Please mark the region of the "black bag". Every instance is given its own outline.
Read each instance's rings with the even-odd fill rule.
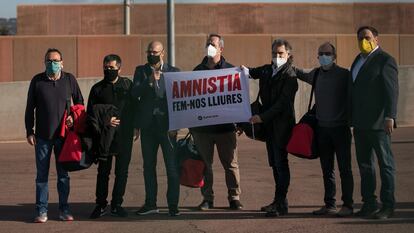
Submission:
[[[319,69],[317,69],[314,76],[308,107],[308,110],[294,127],[289,141],[286,150],[291,154],[301,158],[312,159],[318,158],[317,131],[317,124],[316,111],[315,104],[311,109],[313,96],[317,78],[319,74]]]
[[[248,122],[242,122],[244,123],[239,123],[238,126],[243,130],[247,137],[248,137],[255,140],[261,141],[265,141],[266,139],[266,135],[265,128],[263,123],[252,124]],[[251,109],[252,115],[256,115],[262,113],[263,111],[263,107],[260,101],[260,91],[259,91],[256,99],[251,105]]]
[[[189,187],[196,188],[200,188],[204,186],[204,177],[205,163],[201,158],[199,153],[194,143],[190,132],[183,138],[178,140],[176,144],[175,151],[179,160],[180,170],[180,184]]]

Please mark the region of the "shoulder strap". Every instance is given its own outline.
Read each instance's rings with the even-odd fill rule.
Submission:
[[[68,75],[67,77],[63,77],[67,79],[66,84],[66,107],[67,113],[69,116],[71,103],[72,94],[70,78]],[[63,76],[63,73],[62,74]]]
[[[310,98],[308,106],[308,111],[310,111],[313,98],[313,94],[315,89],[317,79],[319,75],[320,69],[321,68],[317,68],[314,75],[312,85],[311,91]]]

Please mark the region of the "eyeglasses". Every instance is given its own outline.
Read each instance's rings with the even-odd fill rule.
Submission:
[[[331,56],[334,54],[331,52],[318,52],[318,55],[321,56],[325,55],[327,56]]]
[[[49,63],[56,62],[60,62],[63,60],[53,59],[49,59],[44,62]]]

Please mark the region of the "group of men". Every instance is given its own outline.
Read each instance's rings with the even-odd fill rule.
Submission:
[[[378,218],[388,218],[393,214],[395,201],[394,196],[394,186],[395,172],[390,137],[395,123],[398,92],[398,72],[395,60],[378,46],[378,31],[374,28],[365,25],[358,30],[357,35],[361,51],[349,71],[335,64],[336,48],[330,43],[323,43],[318,50],[318,58],[321,66],[309,72],[293,67],[292,47],[287,40],[277,39],[272,44],[272,64],[249,69],[250,77],[259,80],[260,95],[265,111],[251,117],[250,123],[263,123],[266,127],[266,146],[268,153],[269,164],[272,168],[275,184],[275,195],[272,203],[261,208],[270,217],[288,214],[287,194],[290,181],[290,174],[286,148],[295,120],[294,99],[298,87],[297,78],[309,83],[315,83],[315,105],[318,122],[317,139],[325,190],[325,205],[313,214],[334,214],[345,216],[353,215],[353,181],[351,167],[351,124],[353,128],[357,158],[361,175],[361,188],[363,205],[357,215]],[[110,206],[110,213],[115,216],[125,217],[129,214],[122,206],[126,185],[133,141],[140,136],[142,153],[145,188],[145,204],[135,213],[139,215],[158,213],[157,200],[157,180],[156,169],[158,148],[161,147],[166,169],[168,183],[167,200],[170,217],[181,215],[178,206],[180,189],[178,157],[174,152],[178,132],[168,130],[168,113],[163,72],[178,72],[180,70],[164,62],[165,51],[161,41],[152,41],[147,48],[147,63],[136,68],[133,81],[120,76],[122,62],[118,55],[110,54],[103,58],[103,79],[94,85],[90,91],[87,108],[87,117],[97,117],[102,120],[102,131],[107,150],[98,155],[98,171],[96,189],[96,206],[89,218],[99,218],[108,212],[108,183],[113,158],[115,162],[115,179]],[[73,128],[74,120],[70,113],[61,124],[67,102],[67,95],[71,96],[73,104],[83,104],[83,98],[76,80],[72,74],[63,71],[63,57],[58,49],[49,49],[45,56],[45,71],[36,75],[30,83],[25,118],[28,144],[35,146],[36,168],[36,213],[35,222],[42,223],[48,220],[48,178],[50,159],[53,149],[56,159],[60,152],[64,141],[58,132],[62,124]],[[204,178],[205,183],[201,190],[203,198],[198,208],[204,210],[214,208],[213,173],[212,165],[215,145],[224,170],[228,194],[229,209],[242,210],[236,132],[240,130],[235,124],[221,124],[190,128],[196,146],[205,165]],[[223,58],[224,40],[220,35],[210,34],[206,43],[206,56],[193,70],[210,70],[234,67]],[[57,162],[59,209],[59,218],[64,221],[74,220],[68,205],[69,187],[69,175]],[[340,211],[336,212],[334,162],[335,153],[340,171],[343,205]],[[373,161],[374,150],[379,162],[382,182],[381,193],[382,208],[379,212],[375,191],[375,171]]]

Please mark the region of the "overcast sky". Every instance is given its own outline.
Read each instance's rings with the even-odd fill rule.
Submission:
[[[62,3],[75,3],[73,4],[82,3],[123,3],[123,0],[3,0],[1,4],[0,13],[0,17],[5,17],[7,18],[12,17],[16,17],[16,6],[19,4],[39,4]],[[414,2],[414,0],[352,0],[318,0],[320,1],[312,0],[175,0],[176,3],[195,3],[218,2],[224,2],[228,3],[245,2],[292,2],[340,2],[344,3],[355,2]],[[166,0],[132,0],[133,3],[162,3],[166,2]]]

